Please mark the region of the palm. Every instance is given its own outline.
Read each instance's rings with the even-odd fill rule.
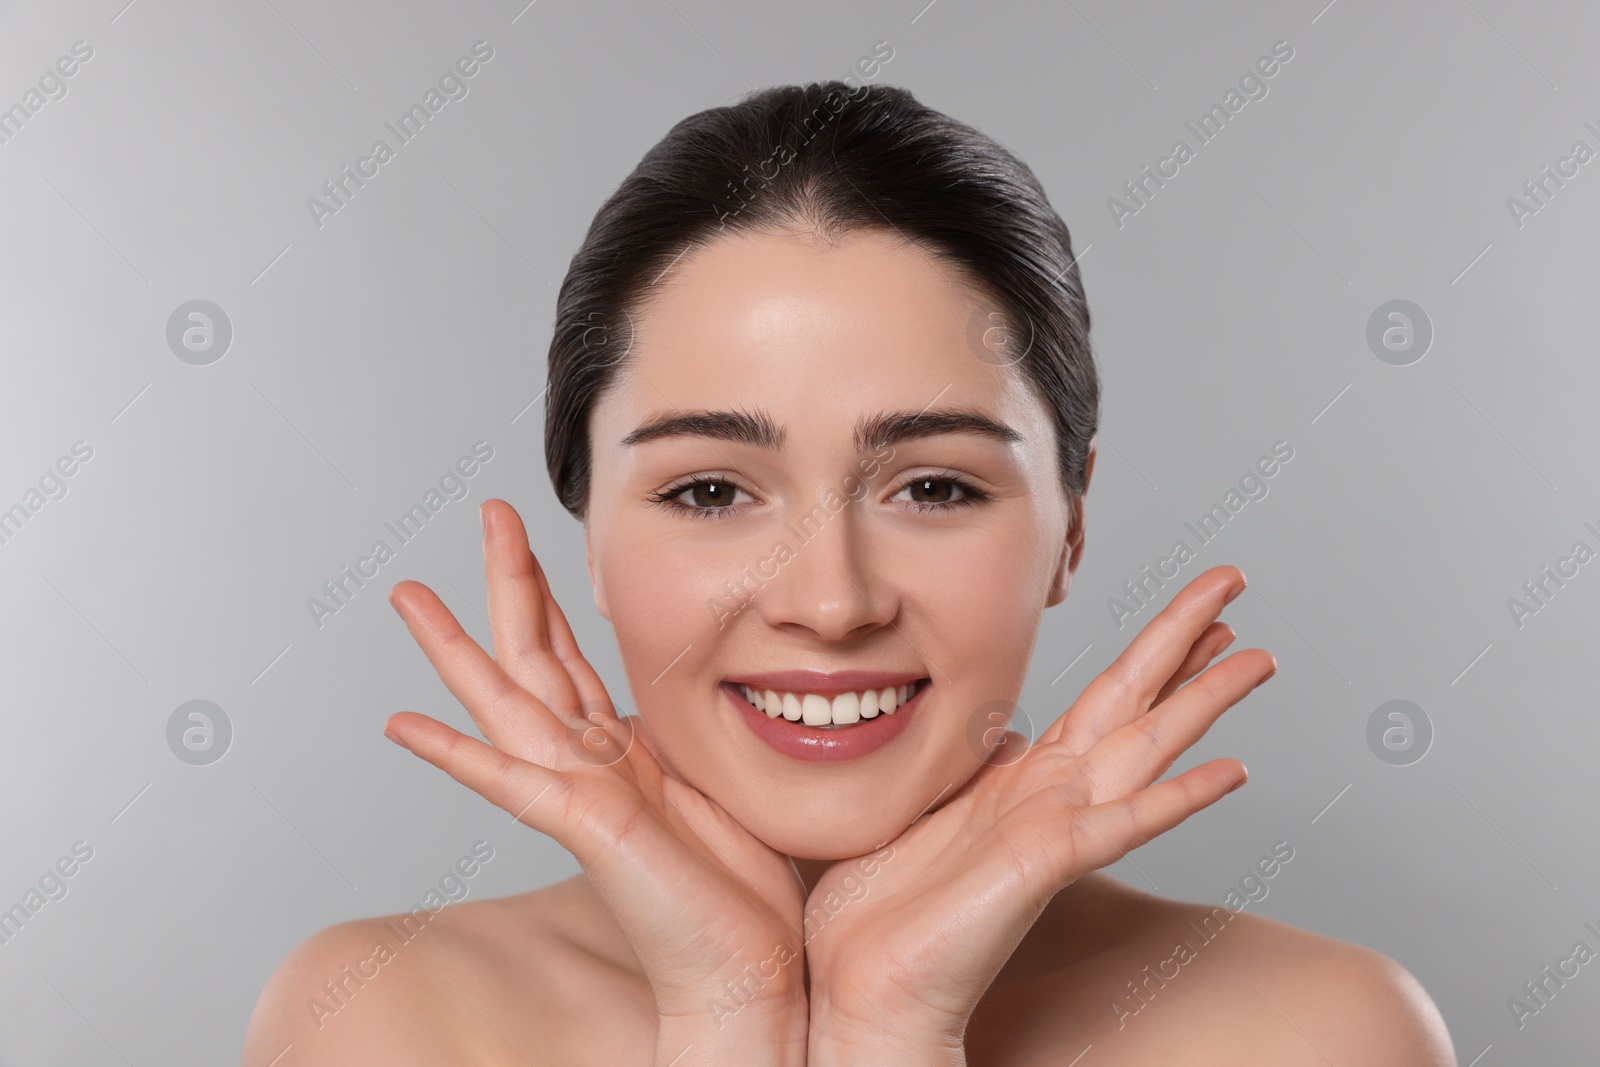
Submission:
[[[1193,686],[1185,686],[1231,639],[1231,630],[1215,620],[1228,585],[1217,569],[1197,578],[1019,759],[1014,752],[1025,741],[1016,734],[948,802],[903,832],[864,897],[839,907],[807,943],[814,1001],[820,990],[836,1010],[866,1026],[884,1014],[914,1012],[928,1024],[958,1033],[985,989],[1053,895],[1087,872],[1108,864],[1211,803],[1243,779],[1243,769],[1234,759],[1213,760],[1160,785],[1150,785],[1229,707],[1245,695],[1273,669],[1270,654],[1239,652],[1211,668]],[[839,864],[823,874],[806,905],[809,916],[830,899],[846,898],[851,865]]]
[[[573,852],[619,924],[665,1005],[718,987],[787,944],[796,956],[802,888],[787,858],[754,837],[711,800],[668,773],[635,719],[620,719],[595,670],[585,661],[530,549],[519,516],[503,501],[490,501],[486,508],[485,557],[494,658],[477,645],[433,592],[417,582],[401,582],[390,598],[449,689],[464,704],[489,744],[412,711],[395,714],[386,729],[418,755]],[[799,987],[799,967],[785,967],[761,993],[779,997]],[[706,1010],[703,999],[684,1003],[685,1009]]]
[[[968,975],[983,947],[1001,942],[1013,948],[1034,917],[994,906],[996,899],[1033,900],[1053,878],[1053,870],[1078,864],[1073,845],[1084,819],[1070,813],[1061,819],[1062,798],[1036,795],[1059,784],[1074,804],[1081,804],[1082,788],[1060,780],[1041,784],[1043,761],[1030,756],[1016,765],[984,767],[959,795],[906,830],[892,845],[893,852],[860,900],[848,902],[849,865],[837,864],[818,881],[807,903],[807,915],[827,914],[830,893],[837,909],[827,921],[813,924],[806,950],[814,988],[829,988],[836,1007],[866,1023],[877,1013],[903,1011],[903,996],[915,997],[917,1009],[956,1024],[971,1012]]]

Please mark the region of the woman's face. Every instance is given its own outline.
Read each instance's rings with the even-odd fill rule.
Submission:
[[[1050,414],[1002,352],[981,347],[988,306],[923,249],[876,230],[857,232],[828,248],[804,234],[733,234],[681,258],[637,318],[627,362],[591,414],[592,480],[585,535],[597,607],[614,626],[633,697],[666,764],[773,848],[804,859],[842,859],[876,849],[978,770],[1022,686],[1043,608],[1063,599],[1082,544],[1059,484]],[[795,693],[798,722],[750,706],[734,682],[793,670],[821,673],[754,687]],[[868,710],[835,693],[896,686],[924,678],[909,705],[846,725],[819,725]],[[949,411],[978,416],[999,428],[999,436],[938,420]],[[666,419],[684,420],[636,441],[624,440]],[[881,678],[825,677],[843,671],[877,672]]]

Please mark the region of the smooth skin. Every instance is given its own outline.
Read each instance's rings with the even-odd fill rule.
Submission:
[[[1132,890],[1099,870],[1245,783],[1244,765],[1224,757],[1158,780],[1218,719],[1276,671],[1270,653],[1248,648],[1213,663],[1235,637],[1218,615],[1246,586],[1237,568],[1217,566],[1193,578],[1019,759],[968,743],[972,709],[1020,689],[1041,609],[1064,600],[1084,544],[1058,489],[1047,412],[1011,371],[972,354],[964,329],[976,299],[927,253],[877,232],[824,243],[804,234],[738,236],[688,256],[642,321],[628,371],[595,408],[593,502],[584,527],[597,608],[614,626],[640,716],[623,719],[576,643],[514,508],[497,499],[482,506],[493,656],[476,644],[431,589],[410,580],[394,587],[390,603],[488,743],[412,711],[391,716],[385,735],[572,852],[584,873],[533,893],[448,907],[320,1026],[306,1003],[389,935],[379,919],[338,924],[298,946],[267,983],[245,1039],[244,1067],[304,1064],[704,1064],[1045,1065],[1171,1062],[1455,1066],[1443,1020],[1414,977],[1381,954],[1241,912],[1132,1018],[1111,1005],[1213,910]],[[934,680],[911,726],[882,750],[841,765],[804,764],[773,753],[739,722],[716,683],[737,671],[787,667],[921,669]],[[899,441],[864,495],[822,528],[732,620],[713,625],[705,600],[858,461],[849,436],[858,415],[929,407],[936,394],[1022,430],[1013,443],[956,433]],[[787,435],[783,450],[725,438],[677,437],[624,447],[626,433],[663,409],[749,410],[757,397]],[[751,500],[710,521],[669,512],[647,496],[707,470]],[[899,494],[954,474],[987,495],[983,504],[934,513]]]

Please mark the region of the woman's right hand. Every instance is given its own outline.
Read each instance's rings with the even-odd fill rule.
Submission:
[[[489,744],[416,712],[399,712],[389,718],[384,734],[528,825],[556,840],[575,856],[632,946],[654,992],[660,1021],[659,1063],[716,1062],[736,1053],[743,1063],[804,1063],[807,1011],[801,916],[805,890],[789,859],[757,839],[705,795],[669,774],[636,719],[620,720],[597,673],[582,655],[528,543],[522,520],[506,501],[493,499],[481,506],[493,658],[481,649],[428,586],[403,580],[391,591],[390,600],[445,684],[468,711]]]

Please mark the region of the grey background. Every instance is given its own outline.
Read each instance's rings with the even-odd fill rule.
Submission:
[[[0,552],[0,671],[5,679],[0,908],[14,904],[80,838],[95,854],[0,954],[0,1064],[234,1063],[259,988],[293,945],[331,922],[407,909],[480,837],[497,849],[468,899],[517,893],[578,872],[566,853],[380,735],[388,714],[411,708],[472,729],[384,599],[395,580],[426,581],[487,644],[476,503],[498,494],[519,507],[585,650],[630,708],[610,629],[593,609],[578,525],[556,505],[543,465],[541,392],[555,286],[599,202],[674,121],[760,86],[842,76],[881,39],[895,50],[879,77],[986,131],[1033,166],[1075,236],[1105,378],[1104,451],[1087,504],[1088,553],[1069,601],[1046,614],[1024,699],[1031,718],[1048,723],[1136,632],[1113,624],[1106,602],[1281,439],[1295,456],[1180,577],[1228,561],[1253,583],[1227,613],[1244,646],[1271,648],[1281,670],[1178,764],[1236,755],[1251,769],[1250,785],[1110,869],[1124,881],[1165,895],[1215,903],[1277,839],[1296,849],[1253,912],[1383,950],[1413,970],[1441,1006],[1463,1064],[1567,1063],[1592,1054],[1600,975],[1592,964],[1520,1031],[1505,1002],[1600,922],[1593,647],[1600,632],[1600,562],[1588,564],[1519,629],[1506,602],[1600,522],[1594,321],[1600,162],[1590,163],[1519,229],[1506,201],[1600,122],[1599,12],[1589,3],[1435,2],[936,4],[534,3],[105,2],[0,5],[0,106],[11,106],[80,38],[95,54],[0,152],[0,321],[4,321],[0,507],[11,507],[80,438],[94,455]],[[496,450],[469,488],[319,630],[305,604],[481,438]],[[1295,54],[1213,142],[1119,229],[1106,203],[1281,38]],[[320,230],[305,204],[481,38],[495,58]],[[1391,367],[1366,346],[1367,316],[1391,298],[1421,305],[1436,335],[1420,363]],[[1424,760],[1397,768],[1367,748],[1367,718],[1393,698],[1423,707],[1436,734]],[[192,367],[166,346],[168,315],[193,298],[224,308],[234,337],[220,362]],[[213,700],[232,721],[232,748],[205,767],[176,759],[165,737],[174,708]]]

